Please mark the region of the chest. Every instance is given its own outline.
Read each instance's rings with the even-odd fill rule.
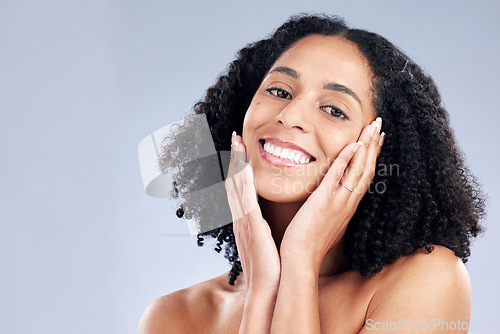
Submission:
[[[358,333],[364,324],[367,309],[374,291],[373,287],[369,284],[365,284],[364,280],[354,277],[339,277],[338,279],[321,284],[319,288],[319,308],[322,333]],[[200,325],[200,333],[238,333],[243,313],[244,299],[242,296],[232,295],[228,295],[215,307],[211,310],[206,309],[207,315],[205,319],[209,320]]]
[[[358,333],[364,325],[366,313],[375,289],[374,285],[362,279],[348,277],[339,281],[331,282],[319,290],[319,306],[321,326],[322,332],[330,334],[335,333]]]

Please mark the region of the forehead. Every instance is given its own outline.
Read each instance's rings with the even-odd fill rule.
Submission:
[[[285,66],[295,69],[299,75],[299,80],[308,83],[322,85],[326,83],[333,82],[347,86],[367,102],[371,105],[372,87],[372,81],[373,75],[368,63],[355,43],[338,36],[310,35],[299,40],[280,56],[270,70],[279,66]]]
[[[329,36],[314,34],[304,37],[296,42],[277,59],[276,64],[289,61],[302,62],[309,62],[313,61],[317,65],[323,65],[323,67],[328,68],[335,66],[348,66],[348,69],[358,69],[371,75],[371,71],[368,63],[358,48],[356,44],[340,36]]]

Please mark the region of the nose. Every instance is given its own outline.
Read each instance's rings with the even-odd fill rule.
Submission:
[[[290,129],[295,129],[300,130],[304,132],[310,132],[310,127],[311,106],[304,99],[296,98],[289,102],[281,111],[276,117],[276,121],[281,124]]]

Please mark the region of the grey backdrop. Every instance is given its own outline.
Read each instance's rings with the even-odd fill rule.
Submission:
[[[343,16],[353,26],[370,29],[383,35],[407,52],[435,78],[450,114],[452,126],[474,172],[489,195],[489,214],[486,222],[487,232],[473,244],[473,252],[468,265],[473,287],[472,322],[500,322],[498,278],[500,183],[498,179],[499,109],[500,1],[318,1],[204,1],[190,2],[93,0],[55,1],[1,1],[0,6],[0,103],[1,169],[0,206],[0,333],[134,333],[141,313],[152,300],[162,295],[223,273],[229,268],[225,260],[209,248],[198,248],[194,237],[172,237],[164,234],[185,233],[188,229],[175,216],[173,202],[147,197],[142,187],[137,157],[137,145],[141,139],[157,128],[180,119],[246,43],[263,38],[292,14],[304,11],[326,12]]]

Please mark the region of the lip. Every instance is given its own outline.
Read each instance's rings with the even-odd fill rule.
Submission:
[[[305,150],[299,146],[293,143],[284,141],[280,139],[276,138],[264,138],[259,141],[259,151],[261,156],[266,160],[273,165],[280,167],[302,167],[308,165],[316,160],[312,155]],[[285,148],[296,150],[301,152],[306,155],[310,156],[310,162],[305,164],[297,163],[279,158],[275,156],[264,151],[263,146],[263,142],[268,142],[279,146]]]

